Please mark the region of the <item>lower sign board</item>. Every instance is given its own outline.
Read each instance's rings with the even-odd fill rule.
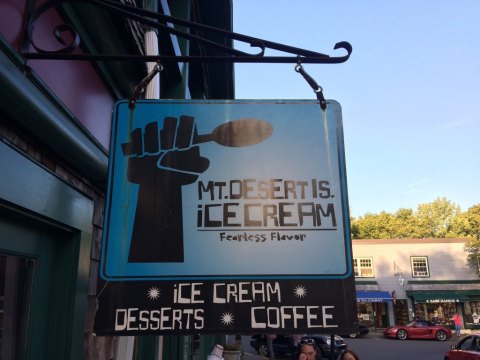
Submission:
[[[115,104],[113,115],[108,190],[100,273],[104,285],[99,293],[94,329],[97,335],[237,333],[350,333],[356,321],[356,306],[350,235],[341,108],[336,101],[328,101],[327,111],[322,111],[317,101],[297,100],[218,101],[214,100],[144,100],[130,108],[127,100]]]

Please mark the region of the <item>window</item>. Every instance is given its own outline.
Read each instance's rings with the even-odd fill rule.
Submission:
[[[411,257],[412,277],[429,277],[428,258],[424,256],[420,257]]]
[[[354,263],[354,267],[355,277],[374,277],[373,264],[373,259],[371,258],[355,258],[353,259]]]

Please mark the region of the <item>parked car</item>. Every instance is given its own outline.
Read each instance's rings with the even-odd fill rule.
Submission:
[[[385,329],[383,333],[385,337],[396,338],[401,340],[410,339],[435,339],[439,341],[444,341],[451,337],[452,334],[450,329],[444,326],[440,325],[433,324],[432,322],[424,320],[416,320],[404,325],[398,325],[390,327]]]
[[[278,334],[273,341],[273,349],[275,356],[282,356],[288,354],[293,354],[297,351],[297,347],[293,345],[292,335]],[[314,339],[319,351],[320,358],[330,358],[331,348],[330,344],[331,336],[327,334],[314,334],[306,336]],[[267,357],[269,356],[267,341],[265,335],[253,335],[250,341],[250,345],[256,350],[258,354]],[[334,354],[335,359],[347,349],[347,345],[341,336],[335,335]]]
[[[469,335],[463,338],[456,344],[451,346],[451,350],[447,351],[444,357],[444,360],[480,360],[480,333]]]
[[[356,333],[344,334],[341,335],[344,337],[355,338],[363,336],[369,333],[369,329],[368,326],[361,324],[360,324]]]

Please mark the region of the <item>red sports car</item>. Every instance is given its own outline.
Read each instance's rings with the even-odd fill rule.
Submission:
[[[450,337],[452,333],[450,329],[444,326],[440,325],[436,325],[428,321],[424,320],[416,320],[402,326],[402,325],[393,326],[386,329],[383,331],[385,337],[396,338],[401,340],[410,339],[435,339],[440,341],[444,341]]]
[[[452,345],[450,350],[444,355],[444,360],[480,360],[480,334],[472,334],[461,339],[456,345]]]

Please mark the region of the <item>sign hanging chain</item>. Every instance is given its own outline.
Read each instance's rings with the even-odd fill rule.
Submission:
[[[324,97],[322,87],[318,85],[316,81],[306,72],[301,64],[301,60],[299,58],[295,67],[295,71],[301,74],[311,87],[316,94],[318,101],[319,99],[321,110],[325,111],[327,107],[327,103]]]

